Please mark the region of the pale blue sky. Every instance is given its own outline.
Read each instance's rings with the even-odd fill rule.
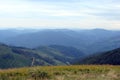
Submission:
[[[120,29],[120,0],[0,0],[0,28],[43,28],[60,28],[79,29],[77,28],[84,29],[98,28],[111,29]]]

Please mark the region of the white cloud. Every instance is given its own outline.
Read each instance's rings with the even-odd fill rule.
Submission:
[[[6,27],[5,26],[9,27],[13,26],[14,27],[21,26],[25,27],[36,26],[48,26],[45,28],[57,28],[54,26],[59,26],[60,29],[62,25],[63,27],[61,28],[73,28],[72,26],[77,26],[75,27],[74,28],[93,28],[95,27],[108,28],[106,29],[111,28],[117,29],[119,25],[120,21],[120,1],[116,0],[65,0],[57,0],[59,1],[53,0],[14,0],[0,0],[0,26]],[[51,27],[52,26],[54,27]]]

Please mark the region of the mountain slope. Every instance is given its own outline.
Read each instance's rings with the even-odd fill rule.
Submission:
[[[33,61],[34,58],[34,64],[35,66],[38,65],[64,65],[70,64],[78,58],[82,58],[84,55],[84,53],[80,52],[78,49],[74,48],[73,49],[73,50],[77,50],[75,51],[80,53],[70,52],[72,48],[68,49],[67,50],[67,51],[63,53],[59,48],[59,50],[49,46],[50,47],[45,46],[47,47],[42,47],[44,46],[35,49],[31,49],[19,47],[8,46],[4,44],[0,44],[0,68],[7,68],[20,67],[31,66],[31,65]],[[75,53],[75,55],[77,54],[81,56],[78,57],[70,55],[69,54],[73,54],[74,55]],[[61,47],[68,48],[68,47],[61,46]],[[65,53],[66,54],[67,54],[69,55],[64,55]],[[69,52],[71,53],[66,53]]]
[[[59,61],[65,62],[67,64],[68,63],[72,63],[79,59],[81,59],[86,55],[84,53],[77,49],[73,47],[69,47],[58,45],[50,45],[52,46],[48,46],[42,47],[44,46],[36,48],[35,50],[40,51],[44,53],[48,53],[45,55],[50,56]]]
[[[31,60],[27,58],[25,58],[25,56],[20,55],[13,52],[9,46],[2,44],[0,44],[0,68],[6,68],[17,67],[21,66],[22,67],[26,66],[30,64]]]
[[[93,55],[84,59],[80,61],[80,64],[105,64],[116,65],[120,65],[120,48],[106,52]]]
[[[107,51],[115,49],[120,47],[120,34],[116,35],[118,36],[115,36],[102,40],[95,43],[91,45],[91,49],[93,50],[93,48],[95,52],[103,51]]]

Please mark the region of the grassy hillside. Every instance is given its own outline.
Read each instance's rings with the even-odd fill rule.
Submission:
[[[27,58],[24,56],[17,54],[12,51],[12,47],[11,49],[9,46],[2,44],[0,46],[0,68],[6,68],[17,67],[21,67],[19,66],[23,67],[29,65],[30,65],[31,61],[29,58]]]
[[[49,66],[39,67],[35,67],[27,68],[29,67],[24,68],[14,69],[0,70],[0,80],[120,80],[120,66],[103,65],[102,66],[98,65],[97,66],[95,65],[82,65],[80,66],[76,65],[72,66],[72,65],[70,66]]]
[[[78,58],[80,58],[84,56],[84,53],[80,52],[78,49],[70,47],[70,48],[68,47],[60,46],[61,48],[64,47],[62,48],[67,49],[66,51],[62,51],[62,50],[58,48],[58,49],[48,46],[36,48],[37,49],[31,49],[19,47],[15,47],[9,46],[2,44],[0,44],[0,68],[11,68],[20,67],[31,66],[32,63],[32,61],[34,66],[41,65],[65,65],[70,64],[76,60]],[[78,56],[75,55],[80,55]],[[33,61],[34,58],[34,63]],[[74,55],[76,56],[73,56]]]
[[[81,64],[109,64],[116,65],[120,65],[120,48],[106,52],[101,53],[92,55],[80,61]]]
[[[60,61],[66,62],[67,61],[71,63],[72,63],[76,60],[82,59],[85,55],[83,52],[73,47],[69,47],[58,45],[53,45],[49,46],[46,46],[42,47],[44,46],[36,48],[36,49],[34,50],[39,51],[46,54],[48,56],[54,57],[56,59]]]

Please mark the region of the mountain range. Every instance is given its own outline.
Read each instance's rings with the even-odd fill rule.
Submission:
[[[3,31],[4,33],[4,34],[6,33],[7,35],[1,35],[0,41],[3,43],[10,45],[21,47],[31,48],[35,48],[41,46],[57,45],[70,46],[74,47],[81,50],[83,52],[87,54],[90,54],[100,52],[106,51],[118,48],[120,47],[120,31],[114,31],[101,29],[85,30],[76,30],[60,29],[48,29],[44,30],[13,30],[13,32],[9,32],[12,30]],[[6,38],[1,38],[4,36]],[[1,30],[0,32],[1,34]]]
[[[40,66],[51,65],[68,65],[75,64],[77,61],[77,64],[105,64],[120,65],[120,40],[120,31],[114,31],[101,29],[85,30],[76,30],[60,29],[56,29],[36,30],[19,30],[10,29],[6,30],[0,30],[0,68],[13,68],[20,67],[33,66],[37,66],[42,65]]]

